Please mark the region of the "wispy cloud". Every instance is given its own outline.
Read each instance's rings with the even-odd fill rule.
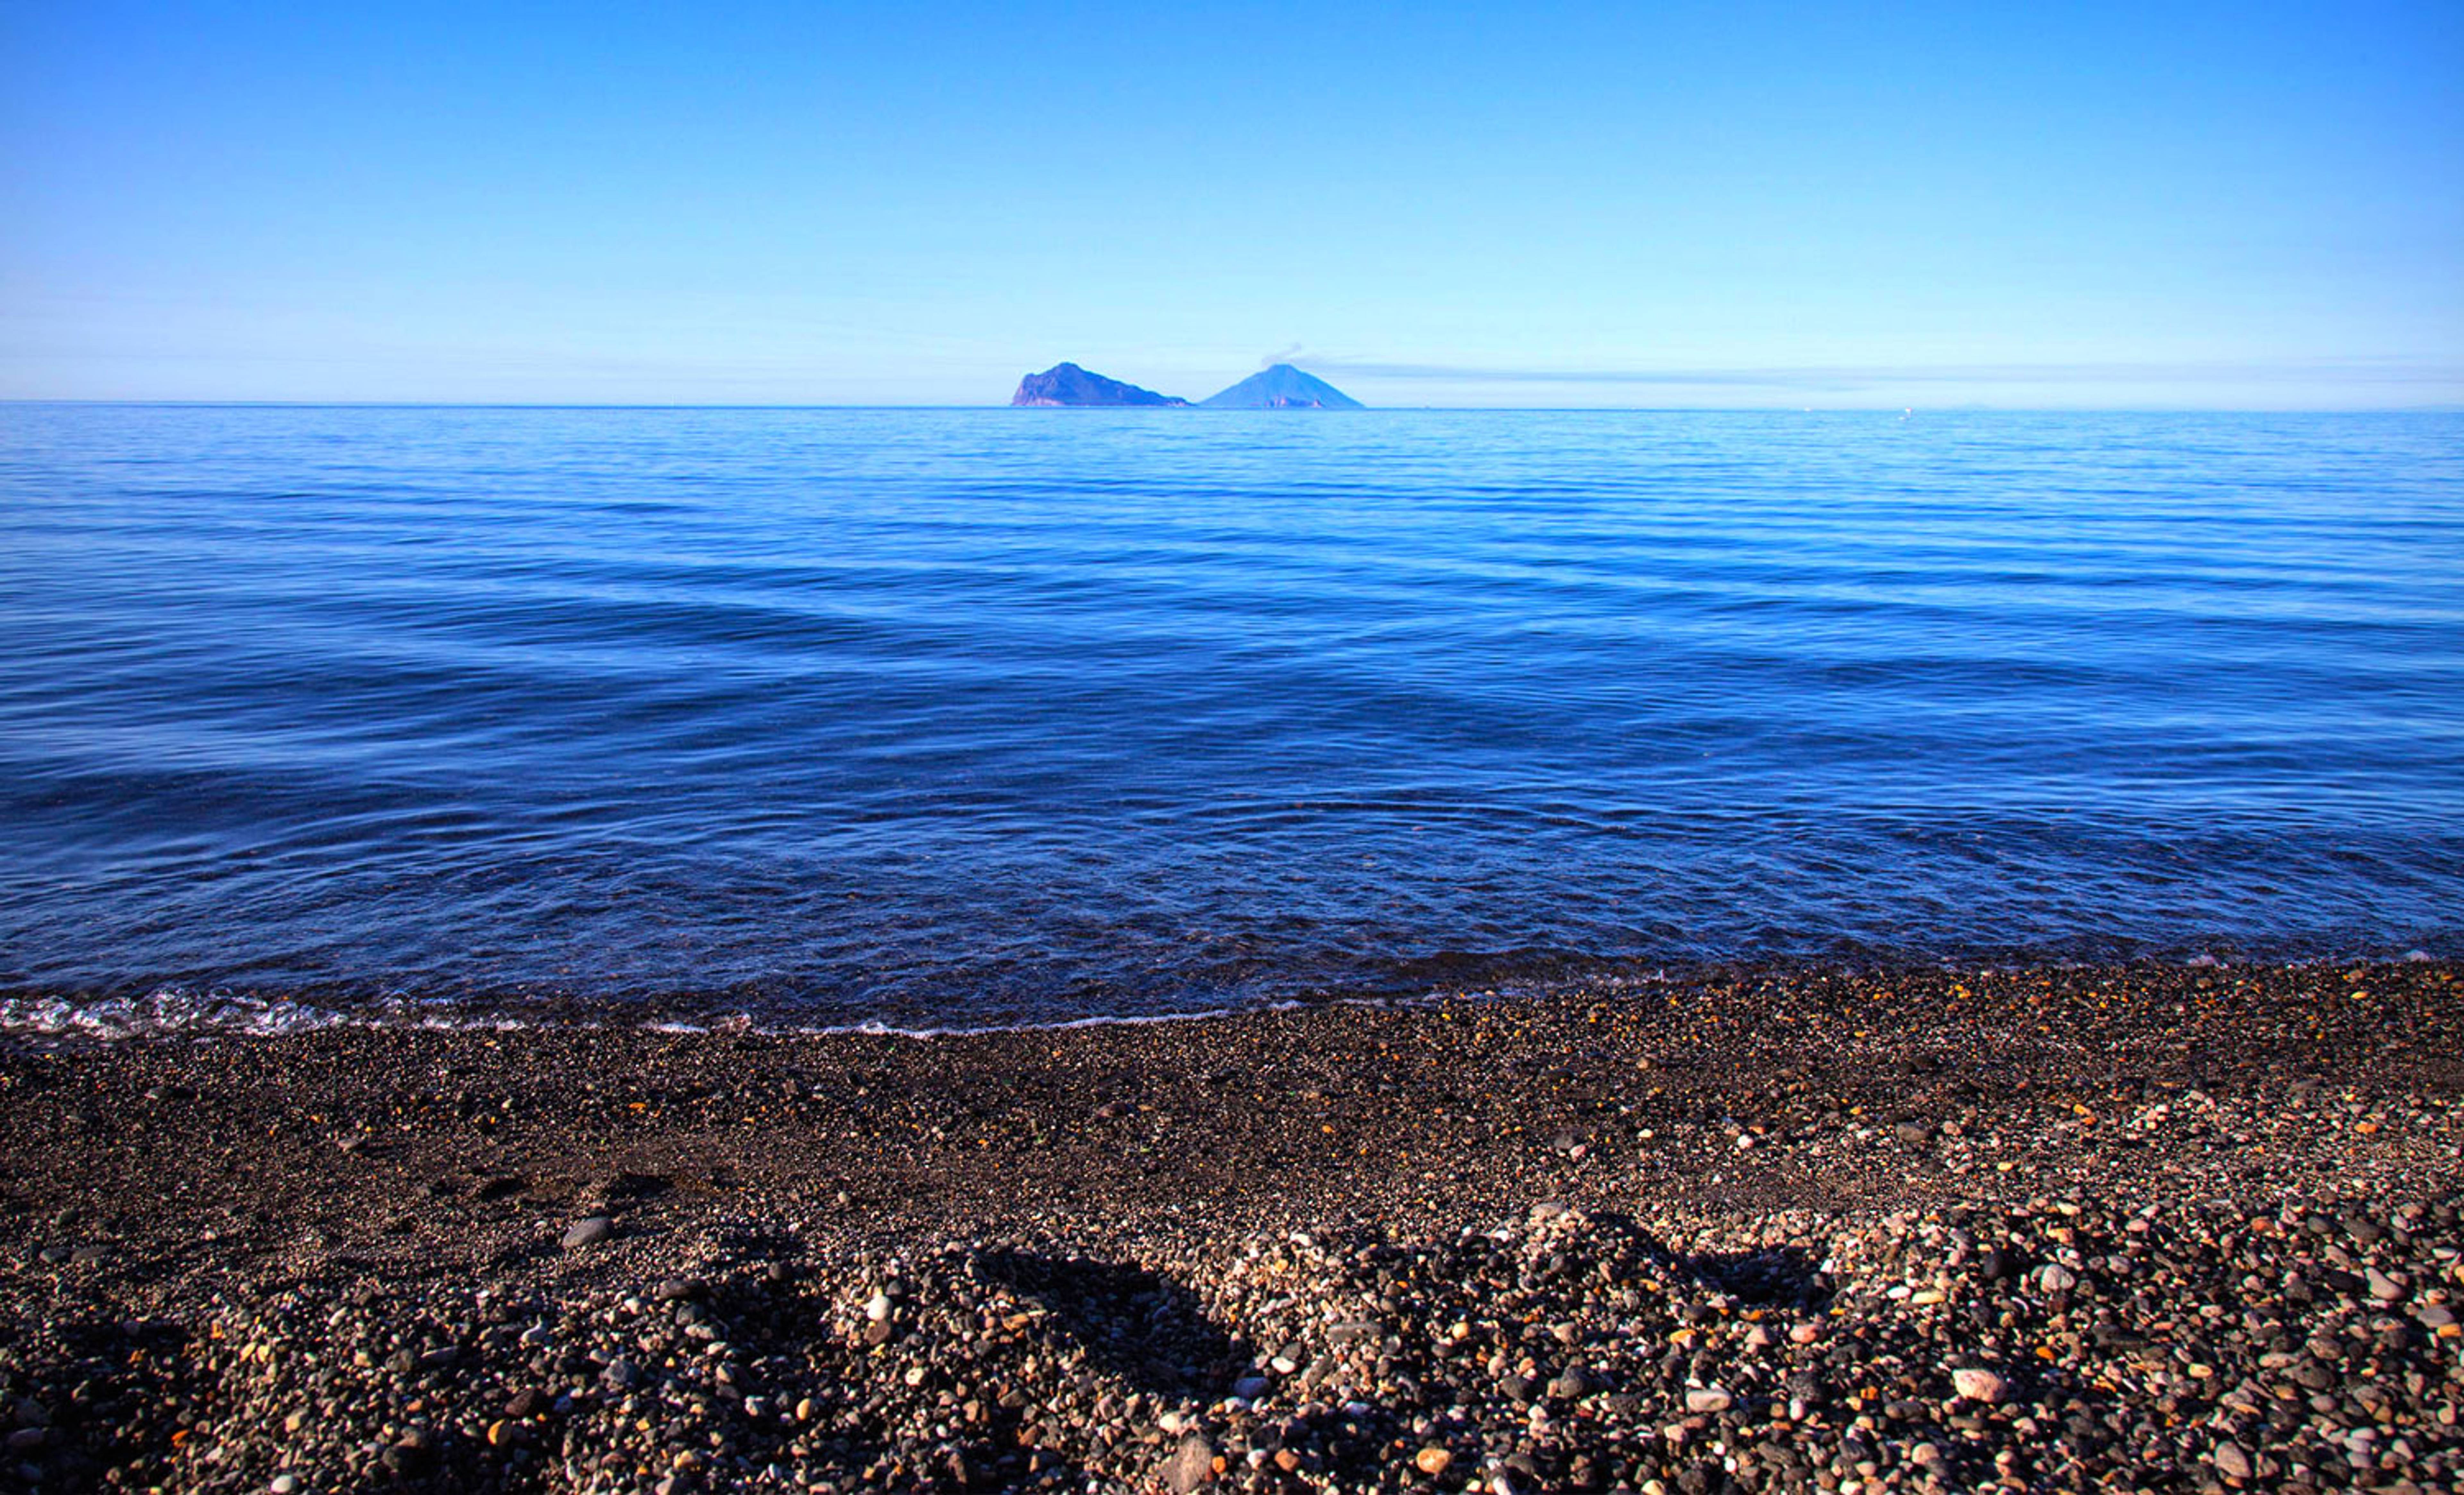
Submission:
[[[1578,368],[1404,363],[1325,356],[1309,361],[1318,371],[1362,378],[1459,383],[1746,388],[1837,393],[1886,385],[2049,385],[2299,384],[2334,383],[2412,386],[2464,385],[2464,367],[2394,358],[2326,359],[2259,362],[1910,364],[1857,364],[1747,367],[1599,367]]]

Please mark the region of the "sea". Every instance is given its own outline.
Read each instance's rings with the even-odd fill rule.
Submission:
[[[0,1027],[120,1033],[363,1022],[659,1023],[949,1030],[1648,981],[1715,963],[1790,968],[2345,959],[2464,955],[2464,415],[320,407],[0,405]]]

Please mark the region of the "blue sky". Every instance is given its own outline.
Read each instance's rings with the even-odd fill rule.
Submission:
[[[2306,5],[932,6],[138,5],[0,0],[0,397],[1001,404],[1021,373],[1063,359],[1195,399],[1282,356],[1389,405],[2408,407],[2464,403],[2464,5]]]

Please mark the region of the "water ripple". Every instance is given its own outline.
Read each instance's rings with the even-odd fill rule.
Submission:
[[[759,1007],[803,1022],[928,1026],[1200,1011],[1234,1002],[1507,982],[1697,959],[1974,959],[2464,950],[2464,420],[2457,417],[1372,413],[1328,420],[1166,412],[304,409],[11,406],[0,407],[0,977],[14,1014],[247,1012],[535,1012],[577,1001],[682,1019]]]

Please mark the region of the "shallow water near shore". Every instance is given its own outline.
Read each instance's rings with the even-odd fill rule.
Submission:
[[[1669,962],[2347,956],[2464,948],[2464,416],[1384,412],[1324,417],[1201,412],[13,407],[0,407],[0,972],[20,1020],[173,990],[347,1012],[389,1003],[469,1018],[564,1009],[929,1027],[1165,1014],[1339,994],[1545,982]]]

